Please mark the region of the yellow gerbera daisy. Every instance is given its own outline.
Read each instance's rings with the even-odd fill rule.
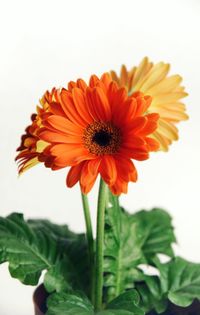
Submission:
[[[183,120],[187,120],[188,116],[185,112],[185,105],[179,100],[188,95],[180,84],[182,80],[181,76],[177,75],[168,76],[170,65],[162,62],[155,64],[149,61],[146,56],[137,67],[133,67],[129,72],[124,64],[122,65],[120,75],[118,76],[115,71],[111,71],[112,78],[117,82],[119,86],[125,86],[127,89],[130,96],[136,92],[141,92],[152,97],[152,101],[151,105],[148,109],[148,113],[158,113],[160,116],[157,130],[152,135],[153,138],[159,141],[161,150],[167,151],[169,146],[173,141],[178,139],[178,130],[176,126],[177,123]]]

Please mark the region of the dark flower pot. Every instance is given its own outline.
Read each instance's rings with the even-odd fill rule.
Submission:
[[[33,298],[34,303],[35,315],[44,315],[47,310],[46,303],[46,299],[47,301],[48,294],[45,290],[43,285],[41,285],[35,290]],[[196,300],[192,305],[186,308],[179,307],[174,305],[171,303],[170,302],[167,311],[162,314],[163,315],[200,315],[200,302]],[[148,314],[149,315],[156,315],[158,314],[153,311]]]
[[[35,291],[33,296],[33,300],[34,304],[35,315],[44,315],[47,310],[46,302],[48,295],[48,294],[45,289],[43,285],[40,285]]]

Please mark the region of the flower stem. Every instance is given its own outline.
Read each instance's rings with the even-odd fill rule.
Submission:
[[[103,265],[104,235],[105,215],[105,211],[107,198],[108,188],[107,186],[101,178],[98,199],[97,220],[97,226],[96,247],[96,259],[95,280],[95,310],[100,310],[102,306],[102,302],[103,282]]]
[[[86,233],[88,245],[89,257],[90,265],[91,283],[91,300],[94,302],[94,261],[94,241],[92,227],[91,218],[90,214],[88,198],[86,194],[81,193],[84,212],[85,221],[86,225]]]

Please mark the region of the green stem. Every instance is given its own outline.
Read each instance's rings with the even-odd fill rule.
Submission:
[[[119,295],[121,291],[120,285],[121,281],[121,274],[122,270],[121,266],[122,254],[122,249],[120,245],[118,256],[117,263],[116,284],[115,295],[113,298],[113,299]],[[120,232],[118,233],[121,233],[121,211],[119,201],[119,197],[117,196],[113,196],[114,204],[114,206],[117,212],[118,218],[119,230]]]
[[[97,226],[96,247],[96,259],[95,280],[95,310],[100,310],[102,306],[103,281],[103,261],[104,239],[104,235],[105,215],[105,211],[107,198],[108,188],[107,186],[101,178],[98,199],[97,220]]]
[[[86,225],[86,233],[88,245],[89,257],[90,263],[91,281],[91,299],[93,303],[94,301],[94,260],[94,241],[92,227],[91,218],[90,214],[88,198],[86,194],[81,193],[84,212],[85,221]]]

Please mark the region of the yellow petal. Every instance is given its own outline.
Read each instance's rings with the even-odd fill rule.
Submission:
[[[177,86],[175,90],[174,88],[174,92],[184,92],[185,88],[184,86]],[[188,95],[188,94],[187,93],[187,95]]]
[[[167,121],[163,119],[159,119],[158,123],[158,127],[157,131],[162,135],[166,137],[171,140],[178,140],[178,130],[172,123],[168,122]]]
[[[136,85],[140,79],[140,82],[144,77],[146,75],[149,63],[148,58],[146,57],[144,58],[143,59],[137,68],[135,72],[134,79],[134,85]]]
[[[111,76],[113,80],[119,84],[120,84],[120,81],[115,71],[111,70]]]
[[[160,82],[152,87],[146,91],[146,94],[153,96],[158,95],[156,94],[161,94],[168,93],[172,91],[179,85],[182,80],[181,76],[177,75],[176,75],[165,78]]]
[[[141,83],[134,87],[137,90],[139,90],[144,93],[154,85],[161,81],[164,77],[165,78],[168,72],[170,67],[169,64],[165,64],[161,62],[152,67],[152,68],[147,74]]]
[[[186,108],[185,104],[179,102],[175,102],[173,103],[169,103],[158,105],[154,105],[156,104],[151,105],[151,112],[152,112],[156,111],[156,113],[158,109],[169,110],[176,110],[184,112],[186,109]]]
[[[120,76],[121,78],[121,85],[123,86],[127,86],[128,82],[128,72],[125,65],[122,65],[121,70]]]
[[[28,161],[28,162],[24,164],[19,174],[20,175],[24,173],[26,171],[39,163],[38,158],[36,157],[32,159]]]
[[[187,114],[182,111],[176,110],[165,110],[161,108],[157,110],[157,112],[160,116],[160,117],[169,121],[172,120],[170,121],[175,121],[177,122],[183,120],[187,120],[189,118]]]
[[[163,104],[172,102],[173,103],[178,100],[182,98],[187,96],[188,94],[185,92],[174,92],[166,94],[161,94],[154,97],[153,96],[152,105],[154,106],[158,106],[159,104],[159,106]]]
[[[168,147],[171,143],[171,140],[170,140],[161,134],[160,135],[159,131],[156,131],[156,133],[155,131],[151,137],[158,141],[160,144],[160,148],[158,148],[162,151],[168,152],[166,151],[168,151]]]
[[[40,141],[37,141],[36,148],[36,152],[40,153],[44,151],[44,150],[49,144],[49,143],[42,140],[38,140]]]

